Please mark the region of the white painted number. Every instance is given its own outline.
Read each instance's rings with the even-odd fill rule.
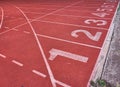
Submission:
[[[113,11],[113,9],[107,8],[98,8],[97,11]]]
[[[83,21],[87,24],[91,24],[91,22],[96,23],[97,23],[97,26],[102,26],[107,24],[107,22],[103,20],[99,20],[90,19]]]
[[[99,41],[100,38],[102,34],[102,32],[97,32],[94,36],[89,32],[86,30],[75,30],[71,33],[71,37],[72,36],[76,38],[80,36],[76,33],[78,33],[82,32],[83,33],[90,39],[94,41]]]
[[[102,12],[103,13],[91,13],[94,15],[100,17],[105,17],[106,15],[110,15],[110,14]]]
[[[66,58],[74,60],[83,62],[87,63],[88,59],[88,57],[82,56],[68,52],[56,49],[53,48],[49,51],[50,55],[49,60],[54,60],[58,55],[61,56],[66,57]]]

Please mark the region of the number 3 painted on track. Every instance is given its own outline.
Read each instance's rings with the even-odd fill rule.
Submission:
[[[89,32],[86,30],[75,30],[71,33],[71,37],[72,36],[76,38],[80,35],[76,34],[82,32],[83,33],[90,39],[94,41],[99,41],[100,38],[102,34],[102,32],[97,32],[94,36]]]
[[[103,20],[99,20],[90,19],[83,21],[87,24],[91,24],[91,22],[96,23],[97,23],[97,26],[102,26],[107,24],[107,22]]]

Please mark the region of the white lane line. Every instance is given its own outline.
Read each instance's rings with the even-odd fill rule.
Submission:
[[[98,49],[101,49],[101,47],[87,44],[76,42],[68,40],[63,39],[50,36],[39,34],[37,34],[37,36],[51,39],[60,41],[69,43],[79,45],[85,46]],[[29,34],[31,33],[27,31],[23,31],[24,33]]]
[[[64,87],[71,87],[71,86],[64,83],[60,81],[56,80],[55,81],[56,83]]]
[[[15,60],[12,60],[13,63],[17,65],[22,67],[23,65],[23,64]]]
[[[106,19],[111,20],[111,18],[106,18],[96,17],[86,16],[82,16],[70,15],[64,14],[66,15],[60,14],[54,13],[56,14],[51,14],[54,15],[63,16],[72,17],[76,17],[85,18],[89,18],[102,19]]]
[[[26,15],[25,13],[24,15],[24,13],[19,7],[15,6],[23,15],[27,21],[34,35],[36,41],[38,45],[40,51],[43,57],[42,57],[45,63],[48,73],[50,77],[51,82],[53,87],[56,87],[56,83],[54,81],[54,76],[51,69],[46,57],[43,49],[40,41],[38,38],[36,33],[31,23]]]
[[[29,34],[31,33],[27,31],[23,31],[24,33]]]
[[[94,48],[101,49],[101,47],[91,45],[80,43],[72,41],[67,40],[54,37],[43,35],[41,34],[37,34],[38,36],[46,38],[52,39],[64,42],[75,44],[85,46]]]
[[[3,8],[0,7],[2,14],[0,25],[0,29],[1,29],[3,22],[4,16],[4,12]]]
[[[49,8],[51,9],[45,8],[36,8],[38,7],[28,8],[29,7],[26,8],[18,6],[23,9],[36,10],[34,9],[38,10],[36,9],[41,10],[39,9],[49,10],[57,10],[55,9],[51,8],[53,9]]]
[[[74,24],[65,23],[57,22],[47,21],[39,20],[35,20],[38,21],[48,23],[58,24],[70,26],[80,27],[91,28],[102,30],[109,30],[106,28],[97,27],[87,26]]]
[[[33,70],[31,71],[39,76],[44,77],[42,78],[48,77],[46,75],[36,70]]]
[[[0,54],[0,57],[5,58],[6,58],[6,56],[2,54]]]

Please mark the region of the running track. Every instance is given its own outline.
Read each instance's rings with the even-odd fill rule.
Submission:
[[[118,0],[67,0],[59,1],[55,0],[45,1],[46,0],[40,1],[35,0],[27,1],[1,1],[0,4],[0,87],[89,87],[89,81],[93,78],[91,78],[94,73],[96,63],[104,46],[107,37],[110,32],[110,26],[112,25],[114,17],[118,4]]]

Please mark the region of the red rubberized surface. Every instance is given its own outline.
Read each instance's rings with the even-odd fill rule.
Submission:
[[[36,0],[32,1],[24,0],[26,1],[18,1],[14,0],[12,1],[6,0],[0,2],[1,11],[0,12],[0,27],[1,25],[0,34],[0,87],[88,87],[89,81],[91,77],[94,68],[104,42],[110,27],[115,12],[117,7],[118,1],[116,0],[70,0],[58,1],[54,0],[46,1],[40,1]],[[32,28],[35,32],[33,34]],[[3,17],[3,22],[2,20]]]

